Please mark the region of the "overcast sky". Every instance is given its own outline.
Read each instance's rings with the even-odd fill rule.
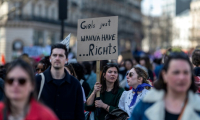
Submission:
[[[157,16],[161,15],[162,11],[161,7],[162,1],[163,0],[142,0],[142,5],[141,3],[142,9],[142,13],[146,15],[152,14],[150,15]],[[152,4],[153,8],[151,12],[152,13],[148,12],[150,11],[150,7]]]

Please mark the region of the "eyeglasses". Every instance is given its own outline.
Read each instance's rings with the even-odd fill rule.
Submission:
[[[28,81],[27,80],[26,78],[16,78],[18,79],[14,78],[7,78],[5,82],[10,85],[12,85],[16,79],[18,83],[18,84],[22,86],[22,85],[26,85],[24,84]]]
[[[131,72],[129,72],[125,75],[131,77],[133,76],[133,73]]]
[[[40,71],[38,70],[44,71],[44,69],[42,68],[36,68],[36,71]]]

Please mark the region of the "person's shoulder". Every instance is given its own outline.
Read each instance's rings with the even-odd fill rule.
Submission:
[[[0,79],[0,86],[3,87],[4,83],[4,81],[1,77]]]
[[[141,92],[146,93],[147,93],[151,90],[145,89]]]
[[[32,115],[36,115],[34,113],[37,113],[38,117],[42,118],[40,119],[45,119],[58,120],[58,119],[52,110],[40,103],[35,100],[32,100],[31,105],[33,111],[31,112],[34,112]]]
[[[75,87],[78,88],[76,87],[81,87],[81,85],[79,81],[78,82],[78,78],[77,80],[74,76],[68,75],[70,76],[66,78],[70,79],[70,82],[71,86]]]
[[[124,91],[124,89],[120,87],[118,89],[118,93],[121,93],[121,95]]]
[[[132,91],[130,90],[128,91],[123,91],[122,95],[120,96],[123,98],[124,98]]]
[[[36,81],[41,80],[41,76],[42,75],[39,74],[35,75],[35,77]]]
[[[0,118],[3,118],[3,110],[5,106],[3,102],[0,102],[0,112],[1,110],[0,114]]]

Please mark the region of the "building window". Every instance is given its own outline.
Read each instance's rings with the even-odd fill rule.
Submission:
[[[55,35],[56,34],[52,32],[51,34],[50,32],[47,38],[47,44],[50,45],[57,43],[56,42]]]
[[[40,4],[38,7],[38,11],[39,17],[42,17],[42,6]]]
[[[51,18],[53,18],[54,20],[55,16],[55,8],[52,8],[51,14]]]
[[[36,5],[32,4],[31,9],[32,14],[31,12],[32,16],[34,16],[35,11],[34,13],[35,10],[35,6]]]
[[[47,19],[48,17],[48,6],[46,6],[45,11],[45,15]]]
[[[34,31],[34,35],[33,38],[34,42],[33,40],[34,45],[39,46],[43,46],[44,44],[44,32],[42,31]]]

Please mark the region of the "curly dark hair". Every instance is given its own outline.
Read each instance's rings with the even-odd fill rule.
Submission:
[[[196,49],[193,51],[192,58],[192,63],[196,66],[198,67],[200,64],[200,49]]]
[[[164,65],[161,72],[160,71],[159,79],[154,83],[154,87],[159,90],[163,89],[163,90],[167,91],[167,86],[164,82],[163,76],[162,75],[162,71],[163,71],[167,72],[169,68],[169,65],[172,60],[183,60],[187,62],[190,66],[190,70],[192,74],[193,73],[193,67],[192,63],[191,63],[189,58],[188,55],[187,55],[183,52],[172,52],[172,54],[171,52],[169,56],[168,54],[168,57],[165,63],[164,64]],[[195,81],[194,74],[191,75],[191,85],[189,89],[190,90],[194,92],[194,94],[197,90],[197,86],[195,85]]]

